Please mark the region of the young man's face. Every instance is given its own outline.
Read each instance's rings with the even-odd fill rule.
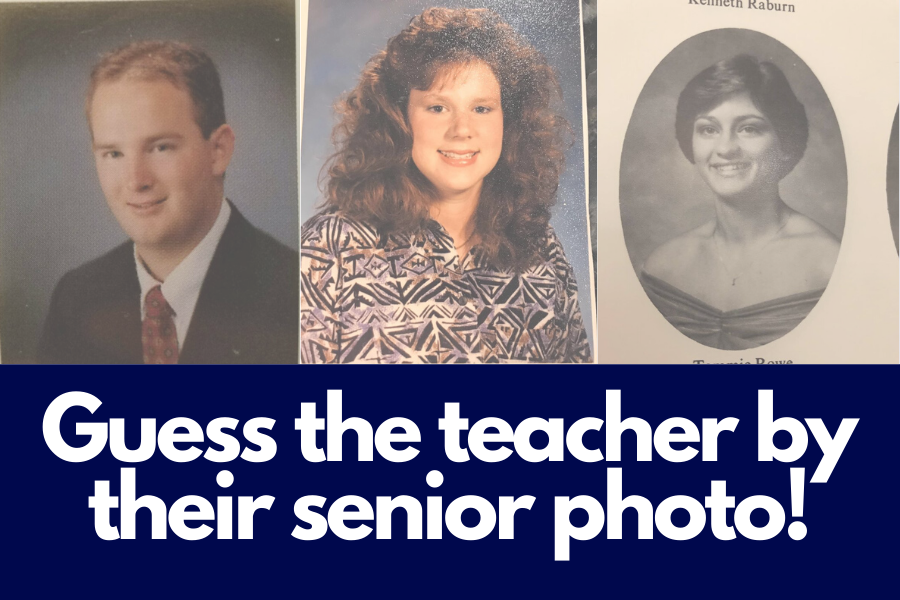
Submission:
[[[205,139],[196,120],[193,102],[187,92],[164,80],[141,80],[127,78],[100,84],[96,89],[90,105],[90,122],[95,160],[101,188],[114,215],[129,237],[135,242],[137,249],[186,256],[209,231],[218,213],[223,193],[222,178],[231,156],[230,147],[223,148],[222,137],[234,135],[225,124]]]

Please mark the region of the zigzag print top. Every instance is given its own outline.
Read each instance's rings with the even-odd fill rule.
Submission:
[[[591,354],[578,303],[576,277],[552,228],[540,262],[523,273],[493,268],[477,246],[461,262],[451,237],[434,221],[418,232],[381,235],[372,225],[345,217],[341,212],[327,211],[314,216],[303,225],[301,236],[301,359],[303,363],[416,363],[591,362]]]

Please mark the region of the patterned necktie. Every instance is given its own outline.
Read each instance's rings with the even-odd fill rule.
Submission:
[[[160,286],[156,286],[149,291],[145,298],[145,315],[142,325],[142,335],[143,359],[145,364],[178,364],[178,342],[172,310],[163,295]]]

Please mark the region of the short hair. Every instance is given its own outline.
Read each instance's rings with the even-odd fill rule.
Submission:
[[[739,55],[729,59],[721,61],[702,71],[689,82],[679,96],[676,113],[676,136],[682,151],[688,160],[693,163],[693,137],[694,123],[697,116],[717,106],[734,94],[747,93],[757,107],[772,124],[786,157],[781,177],[790,172],[804,155],[808,139],[808,122],[804,107],[797,98],[783,72],[773,63],[759,61],[755,56]]]
[[[203,50],[186,43],[171,41],[139,41],[124,46],[103,55],[91,72],[86,102],[86,111],[89,123],[92,98],[98,86],[103,83],[114,82],[127,77],[143,80],[162,79],[187,92],[193,101],[196,121],[204,137],[208,139],[212,132],[226,122],[223,93],[219,75],[213,61]]]
[[[410,90],[428,90],[437,78],[454,74],[450,70],[477,61],[487,65],[499,82],[504,123],[503,146],[499,162],[485,179],[475,220],[482,247],[496,265],[523,270],[533,263],[546,242],[551,206],[555,201],[569,126],[557,109],[562,95],[556,75],[543,56],[491,10],[429,8],[411,20],[409,25],[367,62],[356,87],[339,101],[335,109],[340,117],[333,136],[337,150],[326,165],[325,205],[372,224],[382,232],[409,230],[423,225],[428,218],[428,205],[437,190],[418,170],[411,158],[412,134],[407,115]]]

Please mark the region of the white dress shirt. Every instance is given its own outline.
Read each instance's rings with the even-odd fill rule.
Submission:
[[[141,301],[142,321],[145,316],[144,311],[144,301],[148,292],[160,284],[162,293],[174,313],[173,318],[176,329],[179,350],[183,347],[204,279],[231,214],[231,210],[227,200],[223,200],[219,213],[211,229],[195,248],[176,267],[163,282],[158,281],[148,270],[138,255],[136,246],[134,252],[136,268],[141,290]]]

